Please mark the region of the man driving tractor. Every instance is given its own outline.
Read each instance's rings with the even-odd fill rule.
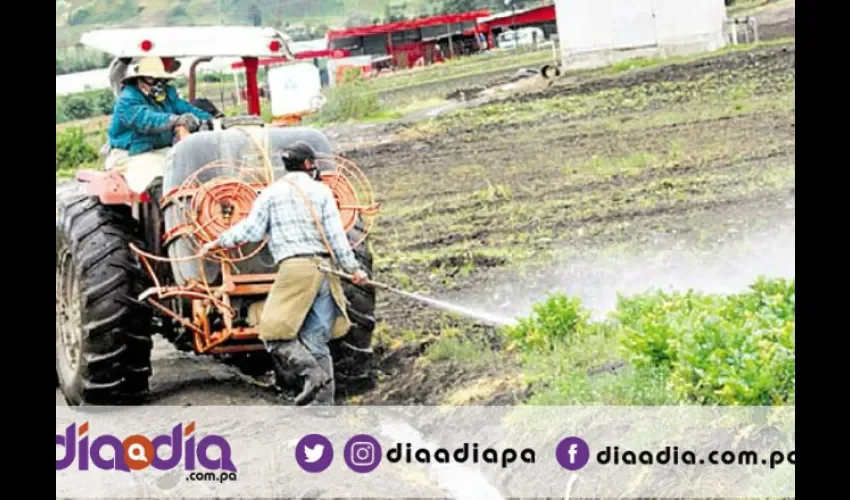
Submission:
[[[108,131],[108,142],[109,150],[106,162],[106,169],[114,167],[130,157],[150,154],[164,156],[170,146],[174,143],[175,137],[180,138],[198,130],[202,121],[211,120],[213,116],[179,97],[175,89],[169,83],[175,76],[167,70],[160,57],[142,58],[129,74],[122,79],[122,88],[114,107],[112,118]]]
[[[109,81],[115,98],[118,98],[123,88],[123,82],[133,58],[125,57],[118,57],[113,60],[108,68]],[[182,65],[176,58],[170,57],[162,57],[161,59],[165,66],[166,71],[170,73],[174,73],[179,70]]]

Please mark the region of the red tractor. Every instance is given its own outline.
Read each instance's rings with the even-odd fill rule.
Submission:
[[[121,58],[156,56],[167,58],[194,57],[207,62],[216,56],[242,57],[246,64],[249,116],[217,119],[206,128],[179,140],[160,161],[148,160],[128,164],[124,170],[80,171],[74,181],[56,187],[56,379],[68,404],[139,404],[148,392],[151,367],[152,337],[159,333],[180,350],[216,356],[252,375],[266,372],[273,366],[258,336],[257,321],[277,270],[264,241],[230,251],[226,256],[198,257],[201,246],[247,215],[257,194],[284,172],[277,151],[301,139],[329,157],[318,162],[322,179],[334,192],[350,240],[362,265],[371,275],[372,259],[367,239],[372,219],[378,210],[367,177],[349,160],[333,155],[328,139],[319,131],[307,128],[269,127],[260,120],[256,76],[257,58],[290,55],[286,36],[274,30],[252,27],[182,27],[100,31],[85,35],[83,42]],[[345,284],[352,330],[332,345],[337,376],[341,379],[369,377],[375,302],[374,288]]]

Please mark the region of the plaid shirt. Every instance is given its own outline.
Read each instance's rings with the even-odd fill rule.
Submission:
[[[248,216],[219,236],[217,242],[221,247],[228,248],[244,243],[260,242],[264,236],[269,235],[268,248],[276,263],[294,255],[328,252],[311,213],[300,193],[286,182],[291,179],[304,193],[312,203],[337,262],[346,272],[353,273],[361,268],[356,260],[345,231],[331,189],[324,184],[313,180],[306,172],[293,172],[287,174],[279,181],[269,186],[258,196]]]

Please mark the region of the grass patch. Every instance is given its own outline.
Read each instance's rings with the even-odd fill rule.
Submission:
[[[610,406],[665,406],[678,404],[678,400],[668,391],[669,376],[665,371],[658,369],[636,369],[631,366],[615,373],[602,372],[593,376],[578,372],[571,372],[549,382],[545,390],[536,393],[525,403],[529,405],[551,406],[572,405],[579,406],[588,404]]]
[[[396,115],[382,106],[379,102],[377,95],[365,91],[365,81],[360,71],[356,69],[347,69],[343,76],[343,80],[339,86],[327,90],[327,100],[315,117],[314,123],[327,123],[361,121],[372,121],[385,119]]]
[[[465,367],[471,369],[483,369],[499,362],[501,358],[485,342],[475,339],[466,339],[449,331],[442,331],[439,341],[430,346],[420,361],[426,364],[449,361],[460,363]]]
[[[535,67],[551,60],[552,54],[550,49],[535,51],[531,50],[509,51],[501,53],[493,52],[453,59],[427,67],[403,70],[377,78],[368,80],[367,92],[386,92],[442,82],[448,80],[486,74],[495,71],[507,71],[524,67]]]
[[[613,64],[608,68],[608,72],[613,73],[618,73],[634,69],[657,66],[663,63],[665,59],[659,58],[637,58],[620,61]]]

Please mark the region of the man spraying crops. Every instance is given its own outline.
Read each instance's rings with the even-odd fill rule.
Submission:
[[[280,268],[264,306],[259,325],[259,336],[274,359],[280,375],[289,369],[305,379],[303,391],[294,399],[297,405],[308,404],[311,397],[313,405],[332,405],[335,391],[332,360],[328,344],[330,340],[344,336],[351,326],[341,282],[337,276],[321,272],[317,266],[334,262],[353,275],[353,283],[363,283],[368,277],[358,264],[344,230],[336,202],[329,187],[320,182],[315,164],[316,152],[306,143],[300,142],[282,153],[287,174],[264,190],[258,197],[247,217],[204,247],[204,253],[252,242],[258,242],[268,235],[269,250]]]

